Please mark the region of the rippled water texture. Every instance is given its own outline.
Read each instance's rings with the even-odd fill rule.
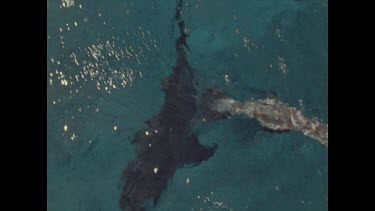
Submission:
[[[179,31],[173,20],[176,2],[167,0],[113,0],[109,1],[47,0],[47,162],[47,208],[54,211],[120,210],[119,201],[122,186],[120,178],[129,161],[135,158],[135,148],[129,143],[136,131],[144,127],[144,121],[151,118],[159,112],[164,100],[161,81],[171,73],[176,57],[174,44]],[[216,86],[235,99],[244,100],[272,95],[301,110],[309,117],[316,117],[328,123],[328,0],[251,0],[247,1],[209,0],[185,0],[182,15],[190,35],[187,39],[190,50],[187,57],[197,77],[199,90],[206,85]],[[328,198],[328,170],[327,149],[311,139],[296,132],[276,134],[263,131],[255,121],[237,118],[195,125],[194,130],[202,144],[218,143],[219,148],[213,157],[197,166],[178,169],[168,187],[161,196],[158,205],[150,210],[259,210],[263,211],[280,210],[327,210]]]

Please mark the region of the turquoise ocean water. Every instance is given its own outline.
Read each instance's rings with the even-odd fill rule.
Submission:
[[[119,199],[121,191],[120,177],[128,162],[135,157],[134,146],[129,143],[135,132],[144,127],[144,121],[157,114],[163,103],[164,95],[161,89],[161,81],[170,74],[176,58],[174,44],[179,31],[172,21],[175,11],[176,1],[146,0],[113,0],[109,1],[93,0],[47,0],[47,195],[47,206],[49,211],[119,211]],[[213,85],[234,98],[242,100],[265,97],[272,93],[285,102],[304,111],[306,115],[328,121],[328,0],[249,0],[245,1],[211,0],[191,0],[184,2],[182,17],[190,34],[187,40],[190,50],[187,57],[197,76],[200,90],[204,85]],[[257,210],[263,211],[328,210],[328,168],[327,149],[311,139],[295,132],[278,134],[268,133],[261,130],[255,121],[237,118],[196,125],[194,130],[202,144],[218,143],[219,148],[213,157],[197,166],[178,169],[169,186],[163,193],[157,206],[151,210]]]

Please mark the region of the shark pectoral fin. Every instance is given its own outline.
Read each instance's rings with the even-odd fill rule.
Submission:
[[[218,147],[219,146],[215,143],[214,142],[212,146],[208,146],[202,145],[200,144],[191,151],[188,163],[191,164],[198,164],[203,161],[205,161],[212,157],[217,149]]]
[[[227,97],[224,93],[217,89],[212,87],[206,87],[202,94],[201,103],[201,107],[200,105],[201,111],[201,115],[204,119],[204,121],[211,121],[228,118],[231,115],[227,112],[223,113],[219,112],[214,109],[215,107],[216,101],[220,99]]]

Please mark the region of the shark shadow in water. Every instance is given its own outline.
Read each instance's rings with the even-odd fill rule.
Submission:
[[[194,76],[191,68],[188,63],[185,53],[188,48],[186,41],[187,35],[184,30],[184,23],[181,19],[181,11],[182,1],[177,1],[176,13],[174,18],[178,25],[180,31],[180,35],[177,39],[175,44],[177,55],[177,60],[172,73],[168,78],[163,81],[163,90],[165,94],[165,100],[160,113],[150,120],[146,121],[148,128],[137,132],[132,143],[136,145],[137,156],[136,160],[130,162],[123,173],[123,179],[124,185],[120,201],[120,206],[123,211],[136,211],[145,210],[144,206],[147,201],[152,199],[155,207],[163,190],[167,187],[168,183],[175,173],[176,169],[188,165],[196,165],[203,161],[208,160],[215,152],[217,148],[217,143],[212,146],[205,146],[200,144],[196,136],[192,131],[192,124],[197,113],[197,107],[195,97],[197,93],[194,82]]]

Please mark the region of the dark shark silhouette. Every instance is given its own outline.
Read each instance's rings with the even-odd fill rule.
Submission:
[[[137,132],[132,142],[136,145],[137,158],[129,163],[123,174],[123,178],[124,185],[120,201],[120,206],[123,211],[138,211],[145,210],[144,206],[146,202],[152,199],[155,207],[163,190],[167,187],[168,183],[175,173],[176,169],[188,165],[195,165],[210,158],[215,152],[217,148],[217,143],[212,146],[205,146],[200,144],[196,136],[192,131],[192,124],[198,112],[196,101],[196,97],[197,91],[195,87],[194,76],[192,69],[188,63],[185,53],[188,49],[186,39],[189,35],[184,32],[184,23],[181,19],[181,11],[182,1],[177,1],[176,13],[174,18],[178,25],[180,31],[180,35],[177,39],[175,44],[177,55],[177,61],[172,73],[168,78],[163,81],[163,90],[165,94],[165,100],[160,113],[150,120],[146,121],[148,128]]]

